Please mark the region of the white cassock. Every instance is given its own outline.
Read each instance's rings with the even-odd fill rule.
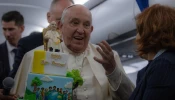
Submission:
[[[94,100],[128,100],[128,99],[132,92],[134,88],[134,86],[130,80],[128,78],[125,73],[118,55],[114,50],[114,54],[117,65],[115,70],[109,75],[106,76],[105,71],[102,65],[97,62],[92,58],[95,56],[101,59],[101,56],[96,49],[97,45],[92,45],[94,44],[89,43],[88,47],[85,51],[85,52],[80,54],[76,54],[72,52],[67,48],[63,42],[61,44],[61,51],[69,54],[68,64],[68,68],[71,69],[80,69],[81,73],[82,76],[84,80],[84,84],[76,89],[75,90],[74,94],[76,94],[78,99],[79,100],[87,100],[85,99]],[[44,50],[44,46],[41,46],[29,52],[24,56],[17,73],[15,77],[15,85],[13,89],[12,88],[11,93],[23,96],[25,91],[25,82],[27,78],[28,73],[31,71],[32,66],[32,62],[34,50]]]

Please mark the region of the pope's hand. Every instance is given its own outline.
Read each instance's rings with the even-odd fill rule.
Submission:
[[[97,45],[101,46],[96,48],[99,53],[101,54],[102,58],[102,59],[95,57],[94,56],[94,60],[102,64],[102,65],[106,71],[106,73],[107,75],[113,72],[116,66],[116,63],[114,58],[114,54],[111,47],[109,45],[106,41],[103,41],[101,42]]]

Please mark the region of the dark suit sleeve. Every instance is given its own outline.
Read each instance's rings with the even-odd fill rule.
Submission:
[[[2,46],[1,48],[2,44],[0,44],[0,89],[2,89],[3,88],[2,83],[3,78],[4,74],[4,71],[2,59]]]
[[[8,56],[8,52],[6,42],[5,42],[1,44],[0,45],[0,88],[3,88],[2,82],[8,75],[10,71],[9,61]]]
[[[2,62],[0,60],[0,89],[2,89],[3,88],[2,81],[4,78],[3,72],[4,73]]]
[[[175,91],[175,66],[173,65],[168,61],[164,59],[163,60],[159,60],[155,62],[156,63],[151,66],[149,66],[153,68],[153,69],[149,71],[149,72],[146,77],[146,81],[147,83],[146,88],[143,95],[143,99],[141,100],[174,100],[175,98],[173,98]]]

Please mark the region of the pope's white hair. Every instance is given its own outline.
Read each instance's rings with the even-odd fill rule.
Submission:
[[[74,4],[74,5],[69,6],[66,8],[64,10],[61,17],[61,23],[64,23],[64,19],[67,12],[69,8],[70,8],[77,5],[78,4]]]
[[[70,6],[69,6],[66,8],[64,10],[61,17],[61,23],[64,23],[65,16],[68,10],[73,7],[76,6],[81,5],[79,4],[74,4]],[[91,17],[92,19],[92,14]],[[84,7],[85,7],[85,6],[84,5]]]

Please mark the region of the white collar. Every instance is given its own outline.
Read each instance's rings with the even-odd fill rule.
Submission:
[[[16,48],[16,47],[11,45],[8,41],[6,41],[7,49],[10,54],[14,48],[15,50]]]
[[[166,49],[162,49],[160,50],[156,53],[156,54],[153,59],[155,59],[160,56],[160,55],[166,51]]]

